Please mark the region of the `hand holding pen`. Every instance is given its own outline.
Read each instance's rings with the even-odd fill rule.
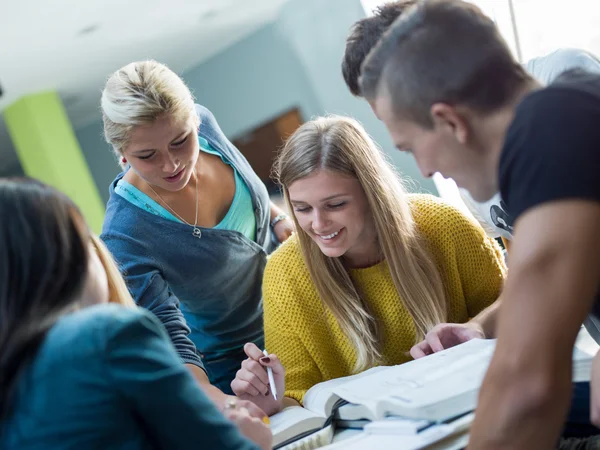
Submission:
[[[263,410],[269,416],[283,410],[283,398],[285,390],[285,371],[281,363],[275,354],[268,354],[252,343],[248,343],[244,346],[244,350],[248,358],[242,362],[242,365],[231,385],[233,391],[239,398],[251,401]],[[271,372],[271,376],[269,376],[269,368]]]

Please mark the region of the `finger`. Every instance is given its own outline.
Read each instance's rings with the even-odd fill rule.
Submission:
[[[256,397],[261,395],[260,391],[250,383],[246,381],[236,378],[231,382],[231,386],[232,390],[236,396],[248,395]]]
[[[248,410],[245,408],[238,408],[232,409],[224,411],[225,416],[231,421],[235,423],[237,426],[242,427],[246,424],[250,423],[253,418],[249,414]]]
[[[426,340],[433,352],[438,352],[444,350],[444,347],[441,342],[438,334],[441,330],[436,331],[438,332],[431,332],[426,335]]]
[[[234,409],[226,409],[223,411],[223,415],[229,420],[235,423],[237,423],[240,417],[240,414]]]
[[[245,370],[240,370],[236,378],[241,381],[245,381],[255,388],[258,392],[264,395],[268,394],[268,378],[266,382],[263,381],[253,373],[249,371]]]
[[[273,354],[269,354],[268,356],[263,356],[259,361],[261,365],[272,368],[274,374],[283,375],[285,374],[285,370],[282,364],[277,355]]]
[[[265,384],[269,383],[268,376],[266,368],[260,363],[256,361],[248,359],[242,362],[242,369],[253,374],[261,380]]]
[[[262,423],[262,419],[267,416],[263,410],[251,401],[241,400],[241,404],[248,412],[250,416],[259,419]]]
[[[413,346],[410,351],[410,355],[415,359],[418,359],[428,355],[432,353],[431,349],[426,341],[423,341]]]
[[[244,346],[244,351],[248,357],[256,361],[260,359],[260,358],[264,356],[263,351],[257,347],[254,343],[246,343]]]

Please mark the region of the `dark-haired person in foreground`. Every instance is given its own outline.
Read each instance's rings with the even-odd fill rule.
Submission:
[[[486,201],[499,190],[516,224],[510,257],[511,269],[505,288],[497,326],[498,346],[482,388],[469,448],[503,448],[518,449],[551,448],[556,442],[567,413],[571,391],[571,358],[576,336],[583,321],[598,342],[598,324],[600,273],[600,176],[600,76],[579,70],[564,73],[545,89],[515,61],[493,22],[472,4],[455,0],[421,2],[396,21],[364,62],[360,82],[361,93],[372,103],[379,118],[385,123],[398,149],[412,153],[425,177],[439,171],[468,190],[477,201]],[[592,420],[598,424],[600,403],[592,400]],[[592,396],[597,385],[592,379]]]
[[[108,303],[110,294],[115,294],[115,271],[107,275],[105,269],[108,256],[101,247],[94,248],[90,231],[75,205],[64,195],[49,187],[33,181],[0,180],[0,336],[0,448],[4,450],[23,449],[128,449],[132,450],[202,448],[250,450],[271,448],[271,432],[266,425],[234,403],[224,411],[230,422],[221,414],[179,358],[163,326],[151,313],[134,306],[131,298],[119,300],[130,307]],[[251,438],[256,444],[242,437],[241,432]]]
[[[359,82],[361,67],[368,54],[394,21],[406,10],[416,4],[416,0],[399,0],[381,5],[373,11],[373,15],[360,20],[354,24],[348,37],[342,63],[342,72],[346,85],[354,96],[361,97]],[[440,324],[431,330],[423,341],[415,345],[411,350],[411,355],[417,358],[477,337],[495,338],[497,310],[501,303],[497,301],[472,320],[463,324]],[[547,55],[535,58],[527,62],[524,67],[534,78],[545,85],[552,82],[564,71],[575,68],[581,68],[594,73],[600,73],[600,61],[593,55],[580,49],[558,49]],[[472,214],[479,222],[490,237],[503,239],[505,245],[509,246],[507,240],[512,240],[513,228],[513,221],[506,211],[506,206],[498,193],[485,203],[476,203],[465,189],[459,189],[463,201]],[[582,394],[589,397],[587,385]]]

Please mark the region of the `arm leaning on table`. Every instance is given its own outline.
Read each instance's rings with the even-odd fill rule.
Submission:
[[[138,418],[151,435],[152,442],[160,448],[184,448],[196,446],[200,443],[207,448],[254,450],[258,446],[241,436],[240,430],[259,445],[262,450],[271,448],[271,433],[260,419],[253,418],[243,411],[225,411],[230,420],[238,425],[238,429],[222,416],[207,398],[177,357],[167,336],[155,317],[142,310],[120,312],[120,323],[114,324],[105,353],[105,366],[110,383]]]
[[[498,327],[498,342],[492,362],[483,384],[471,437],[470,448],[511,449],[552,448],[558,438],[569,405],[571,390],[571,359],[576,336],[597,292],[600,269],[600,241],[596,238],[600,226],[600,205],[585,200],[564,200],[541,205],[530,210],[518,220],[511,253],[511,272],[504,292]]]
[[[209,397],[221,411],[232,396],[227,395],[211,384],[195,345],[189,337],[190,330],[180,309],[178,299],[170,290],[160,271],[151,264],[152,259],[148,257],[144,258],[136,256],[147,254],[144,249],[133,246],[122,239],[113,237],[106,233],[102,237],[110,251],[115,255],[125,276],[126,283],[131,292],[132,296],[138,305],[152,312],[161,322],[165,328],[179,356]],[[265,414],[252,403],[248,402],[243,404],[254,417],[262,418]]]
[[[307,300],[299,291],[299,286],[309,278],[304,267],[296,266],[302,262],[301,257],[290,258],[297,264],[288,265],[290,252],[295,254],[293,237],[270,257],[265,270],[263,284],[265,343],[270,360],[265,361],[262,352],[253,344],[246,344],[244,349],[248,357],[243,363],[232,384],[232,389],[239,397],[254,402],[269,415],[279,412],[283,407],[301,404],[306,391],[323,380],[320,370],[298,333],[299,324],[304,323],[304,318],[293,315],[303,309],[291,307],[298,302],[302,305]],[[279,396],[276,402],[268,388],[267,366],[272,368]]]

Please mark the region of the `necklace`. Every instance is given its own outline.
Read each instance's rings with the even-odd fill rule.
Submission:
[[[193,228],[192,235],[197,238],[201,238],[202,233],[200,229],[197,225],[198,211],[198,181],[196,171],[194,171],[195,179],[195,184],[196,196],[195,201],[196,205],[195,210],[195,221],[193,225],[189,223],[185,220],[173,209],[169,205],[152,187],[148,182],[148,185],[152,191],[173,214],[184,223],[189,226]]]

